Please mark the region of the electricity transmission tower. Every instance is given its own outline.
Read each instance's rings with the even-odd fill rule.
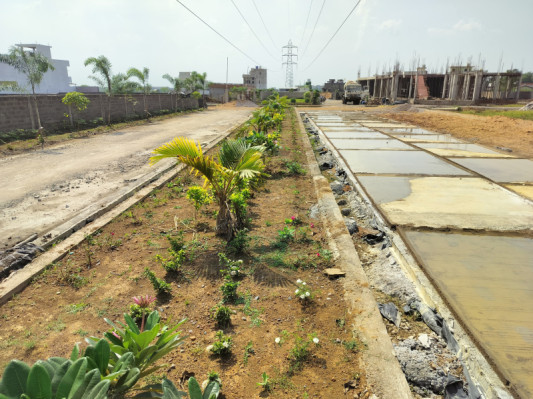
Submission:
[[[287,46],[283,46],[283,52],[282,57],[284,61],[282,65],[286,65],[286,88],[293,88],[293,66],[297,65],[297,61],[293,61],[293,58],[297,59],[298,55],[292,52],[295,48],[297,52],[297,46],[293,45],[290,39]]]

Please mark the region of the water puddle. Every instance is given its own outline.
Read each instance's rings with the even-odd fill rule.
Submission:
[[[352,137],[344,139],[331,139],[332,144],[339,150],[415,150],[415,148],[409,146],[401,141],[387,138],[388,139],[367,139],[351,138]]]
[[[368,194],[376,204],[386,203],[401,200],[407,197],[411,194],[410,177],[397,177],[375,176],[358,176],[357,178]]]
[[[533,239],[527,238],[409,231],[404,234],[421,261],[426,271],[446,297],[454,310],[507,379],[523,398],[533,397],[533,326]]]
[[[340,153],[346,160],[353,173],[382,174],[406,174],[429,175],[469,175],[469,173],[422,151],[385,151],[381,150],[363,151],[359,151],[341,150]]]
[[[533,182],[533,161],[525,159],[486,159],[464,158],[451,158],[449,159],[488,178],[496,182],[517,183]]]

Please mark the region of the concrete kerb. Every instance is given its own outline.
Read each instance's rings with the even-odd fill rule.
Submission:
[[[0,305],[4,304],[28,285],[34,277],[44,271],[48,265],[60,260],[66,255],[71,248],[81,243],[86,236],[105,226],[127,209],[150,195],[152,191],[162,186],[175,177],[180,171],[184,169],[184,165],[175,166],[174,162],[163,168],[143,176],[134,187],[129,187],[117,193],[115,197],[107,203],[102,205],[94,205],[87,209],[71,220],[48,232],[53,234],[53,240],[45,241],[40,237],[35,243],[45,247],[50,247],[55,243],[56,245],[42,254],[22,269],[18,270],[0,283]],[[212,148],[244,122],[240,121],[225,131],[218,137],[207,143],[203,149],[208,150]]]
[[[321,220],[326,228],[329,243],[336,260],[337,267],[346,272],[346,276],[343,280],[346,301],[349,306],[352,319],[352,328],[367,347],[362,353],[368,384],[372,387],[372,391],[381,399],[395,399],[412,398],[410,388],[395,356],[391,341],[388,335],[374,297],[351,238],[327,180],[321,173],[300,116],[298,114],[298,121],[301,133],[304,137],[304,145],[310,172],[313,178],[321,216]]]
[[[392,242],[391,251],[406,275],[410,277],[416,288],[417,295],[429,306],[435,308],[453,329],[453,333],[460,347],[457,357],[461,360],[470,376],[483,393],[487,399],[511,399],[512,397],[501,378],[480,351],[469,335],[457,321],[454,315],[412,255],[399,233],[390,229],[358,181],[344,161],[342,157],[314,121],[310,120],[322,140],[334,156],[340,167],[344,169],[348,180],[369,208],[373,210],[376,219]]]

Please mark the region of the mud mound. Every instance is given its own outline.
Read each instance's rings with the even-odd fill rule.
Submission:
[[[235,104],[236,107],[257,107],[259,106],[255,103],[249,100],[237,100]]]

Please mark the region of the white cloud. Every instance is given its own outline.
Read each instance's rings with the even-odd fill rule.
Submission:
[[[378,27],[379,30],[387,30],[392,29],[398,27],[402,24],[402,20],[400,19],[390,19],[383,21]]]

